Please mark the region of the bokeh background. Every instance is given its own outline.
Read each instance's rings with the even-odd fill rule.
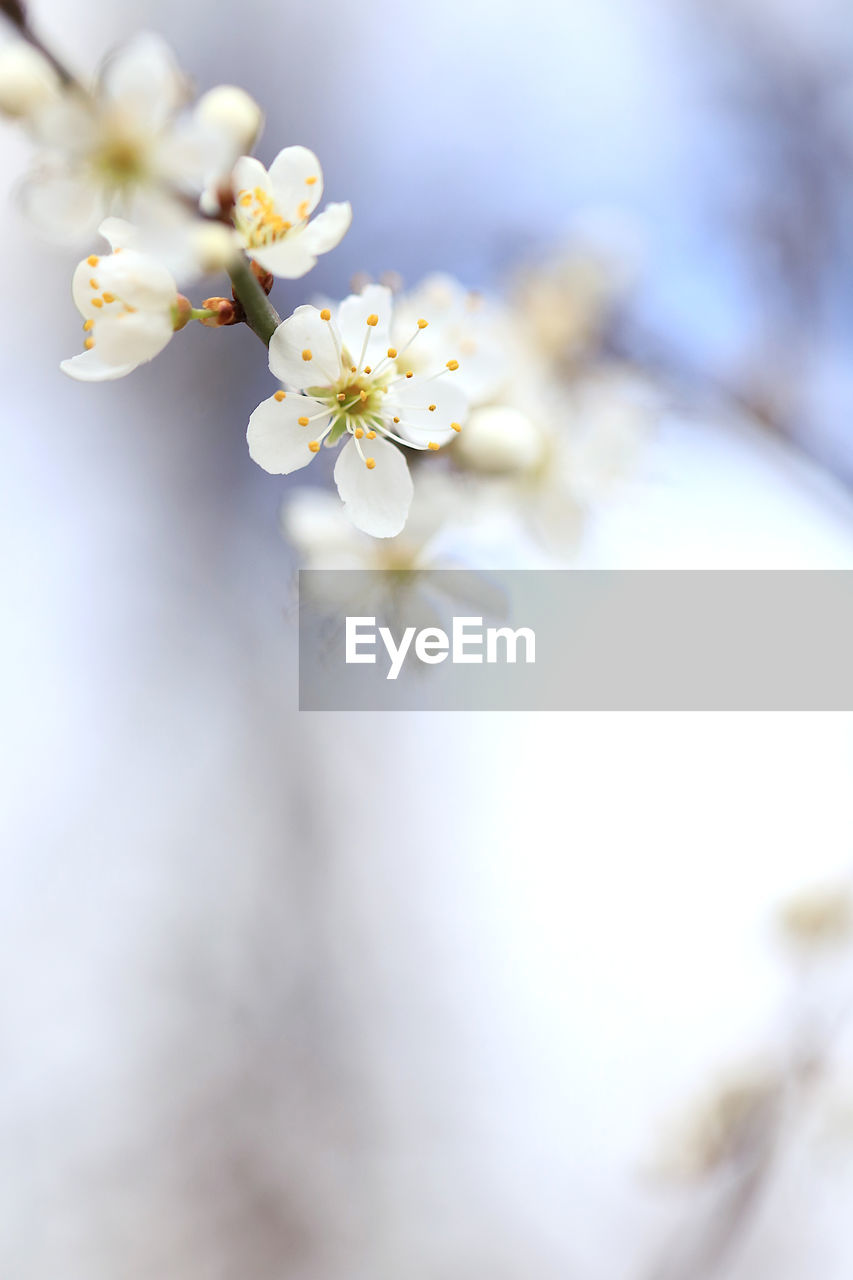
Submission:
[[[853,1261],[848,1081],[843,1034],[835,1038],[823,1109],[793,1108],[757,1196],[726,1161],[711,1180],[662,1177],[669,1122],[731,1069],[762,1078],[812,1024],[813,1002],[844,1008],[845,957],[793,964],[772,923],[778,903],[805,885],[844,882],[850,867],[851,722],[848,716],[302,715],[295,711],[292,562],[277,530],[283,483],[250,464],[244,438],[246,416],[270,387],[263,355],[250,333],[191,330],[126,382],[88,387],[63,379],[57,363],[80,345],[68,284],[73,255],[37,244],[11,201],[2,207],[2,696],[4,705],[0,1002],[0,1273],[12,1280],[459,1280],[466,1279],[699,1280],[706,1275],[847,1280]],[[148,0],[138,8],[41,0],[36,25],[73,65],[84,69],[142,25],[163,31],[202,88],[224,80],[244,84],[267,108],[260,158],[298,141],[321,155],[329,198],[353,201],[353,230],[309,279],[276,290],[281,312],[318,290],[340,295],[354,272],[451,270],[470,286],[500,287],[507,274],[589,227],[637,266],[632,292],[612,339],[620,352],[678,386],[683,409],[662,419],[629,486],[590,513],[581,562],[620,567],[852,568],[853,244],[853,29],[844,3],[507,0],[353,5]],[[4,126],[0,154],[10,189],[27,164],[26,141]],[[735,1243],[719,1256],[690,1255],[720,1217]]]

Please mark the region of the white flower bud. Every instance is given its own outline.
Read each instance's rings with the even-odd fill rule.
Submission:
[[[56,72],[44,56],[23,41],[17,41],[0,47],[0,112],[9,117],[19,119],[27,118],[53,98],[59,90],[59,80]]]
[[[222,223],[212,222],[199,225],[193,232],[193,250],[200,269],[206,273],[227,271],[239,254],[239,247],[235,231]]]
[[[464,465],[472,469],[494,474],[518,473],[532,470],[544,457],[545,441],[541,430],[526,414],[510,406],[496,405],[474,410],[470,415],[454,447],[454,454]]]
[[[196,116],[205,124],[224,133],[234,142],[238,149],[247,152],[251,150],[263,126],[263,114],[257,102],[246,92],[237,86],[221,85],[210,90],[199,99],[196,105]]]

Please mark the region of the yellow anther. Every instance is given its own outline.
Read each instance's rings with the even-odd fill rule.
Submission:
[[[350,366],[350,372],[355,373],[357,372],[357,367],[355,366]]]
[[[103,292],[103,298],[104,302],[108,304],[115,302],[115,295],[109,292]]]
[[[302,359],[307,362],[312,359],[312,351],[306,348],[302,352]]]
[[[366,392],[363,388],[359,393],[359,397],[362,403],[366,402],[368,397]]]
[[[84,342],[84,346],[86,350],[91,350],[95,345],[95,341],[92,337],[87,337]]]
[[[408,370],[405,375],[407,379],[409,379],[413,377],[413,370]]]
[[[346,393],[342,392],[337,394],[337,400],[342,403],[346,400]]]
[[[372,312],[366,319],[367,326],[374,327],[378,325],[378,315]]]
[[[99,298],[95,298],[91,300],[93,306],[99,309],[103,307],[103,301]]]
[[[400,423],[400,419],[398,416],[394,416],[392,421],[396,424]]]
[[[437,451],[440,447],[438,443],[434,442],[429,442],[428,448],[433,451]]]
[[[372,372],[371,366],[365,366],[364,371],[365,374],[368,375]]]
[[[299,416],[298,420],[299,425],[304,426],[309,425],[309,418],[306,416]]]
[[[307,218],[309,211],[309,201],[304,201],[299,204],[297,212],[298,219],[301,221]]]
[[[371,430],[366,433],[366,439],[372,440],[376,438],[376,431]]]
[[[99,283],[94,277],[89,279],[89,287],[96,291],[99,287]]]
[[[320,313],[321,319],[325,321],[330,321],[331,317],[331,313],[329,309],[324,309]]]
[[[397,350],[390,346],[387,350],[387,357],[393,359],[397,356]]]
[[[316,176],[311,176],[305,179],[306,185],[311,186],[315,184],[318,180]]]
[[[274,399],[279,402],[283,401],[286,397],[286,393],[282,390],[279,390],[274,393]]]
[[[417,320],[417,325],[418,329],[422,330],[428,327],[428,321],[422,318]]]
[[[436,410],[436,404],[430,404],[428,407],[429,411],[432,412]]]
[[[313,453],[317,453],[321,447],[319,441],[314,440],[310,442],[308,446],[310,451]]]
[[[375,468],[375,459],[371,457],[365,458],[365,464],[368,470],[371,470]]]
[[[252,203],[252,195],[249,191],[244,191],[241,195],[239,199],[241,206],[246,207]]]
[[[92,330],[94,326],[94,320],[90,318],[84,322],[83,328],[86,333]]]
[[[364,431],[362,427],[355,428],[354,434],[356,439],[362,439],[364,435]]]
[[[92,267],[96,267],[99,262],[98,256],[94,255],[90,255],[87,259],[87,263]]]
[[[451,371],[456,371],[459,367],[459,362],[453,358],[452,360],[448,361],[446,365],[447,369]]]
[[[454,431],[459,432],[462,430],[461,424],[457,422],[451,422],[451,427]]]

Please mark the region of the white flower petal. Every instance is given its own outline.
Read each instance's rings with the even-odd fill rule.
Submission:
[[[233,170],[232,181],[235,198],[239,198],[240,193],[245,191],[252,192],[259,187],[263,192],[273,193],[269,175],[264,166],[256,158],[249,156],[241,156],[237,161]]]
[[[96,298],[100,298],[100,294],[90,285],[93,278],[100,286],[100,280],[93,273],[95,269],[86,259],[78,264],[73,274],[71,286],[72,296],[75,305],[85,320],[95,319],[98,313],[98,308],[92,304]]]
[[[103,209],[101,194],[97,186],[82,176],[46,167],[34,173],[21,184],[20,197],[25,215],[43,235],[58,241],[76,241],[92,234],[102,217]]]
[[[375,466],[370,470],[361,458],[354,440],[350,439],[339,454],[334,473],[335,481],[346,511],[355,526],[374,537],[382,538],[396,536],[404,527],[413,495],[413,484],[406,461],[401,451],[378,436],[374,441],[365,441],[365,456],[374,458]]]
[[[98,229],[98,234],[108,241],[113,251],[120,249],[137,248],[139,240],[139,229],[124,219],[117,217],[108,217],[102,221]]]
[[[316,263],[315,253],[307,238],[307,231],[295,229],[279,240],[259,248],[250,248],[246,251],[257,261],[262,268],[280,278],[289,279],[300,278],[313,268]]]
[[[129,365],[134,367],[151,360],[163,350],[174,334],[171,319],[163,315],[140,313],[119,312],[114,316],[108,316],[97,322],[93,331],[96,345],[93,349],[104,363],[118,367]]]
[[[154,33],[142,32],[116,50],[105,62],[99,77],[99,94],[110,106],[120,108],[126,116],[138,122],[145,134],[154,135],[166,124],[169,118],[186,99],[186,82],[167,43]]]
[[[161,182],[187,192],[197,192],[208,183],[226,179],[240,149],[230,134],[193,115],[184,115],[173,122],[170,128],[159,139],[152,158],[152,166]]]
[[[128,305],[147,312],[167,312],[177,299],[177,287],[171,273],[155,259],[131,249],[127,249],[119,253],[101,258],[93,278],[97,278],[102,291],[111,293]]]
[[[67,157],[77,158],[88,154],[98,144],[100,129],[97,113],[90,99],[63,93],[55,100],[49,103],[34,116],[28,123],[35,140],[46,148],[61,152]]]
[[[451,439],[456,433],[451,423],[463,424],[468,411],[467,401],[461,390],[452,383],[452,374],[448,373],[439,378],[428,379],[416,376],[396,383],[389,391],[385,404],[387,414],[400,417],[400,424],[392,425],[397,434],[421,447],[426,447],[431,441],[440,445]]]
[[[159,263],[185,283],[199,276],[199,265],[196,252],[196,237],[201,223],[188,209],[160,193],[147,189],[136,194],[133,203],[133,220],[138,232],[130,246]]]
[[[272,374],[286,385],[298,389],[308,387],[332,385],[338,379],[339,365],[330,323],[323,320],[317,308],[303,304],[275,330],[269,345],[269,364]]]
[[[323,405],[309,397],[289,393],[280,401],[273,396],[261,403],[250,417],[247,433],[250,456],[263,469],[273,474],[287,474],[306,466],[316,455],[309,447],[309,442],[316,441],[328,424],[332,414]],[[323,415],[306,425],[299,422],[300,417],[312,417],[319,412]]]
[[[413,334],[417,320],[422,316],[430,322],[428,328],[420,333],[407,353],[410,369],[426,375],[438,371],[450,359],[458,359],[461,368],[454,374],[454,383],[461,388],[472,405],[487,402],[496,398],[507,381],[512,355],[518,346],[507,309],[489,297],[473,293],[449,275],[436,273],[427,277],[412,291],[396,301],[392,339],[394,345],[401,347]]]
[[[130,373],[137,367],[135,363],[128,363],[124,365],[114,365],[106,363],[98,352],[93,348],[61,362],[60,369],[69,376],[80,381],[102,381],[118,379]]]
[[[369,333],[365,362],[374,367],[384,358],[388,347],[393,303],[393,299],[390,289],[377,285],[369,285],[358,295],[351,295],[340,304],[337,314],[338,331],[353,363],[358,360],[365,337]],[[372,327],[366,325],[367,318],[373,315],[378,316],[378,323]]]
[[[275,198],[277,213],[286,220],[294,224],[307,218],[318,204],[323,192],[323,176],[319,161],[314,153],[302,146],[292,146],[281,151],[270,166],[269,176]]]
[[[352,210],[349,202],[330,204],[308,224],[301,236],[315,256],[328,252],[340,243],[350,226],[352,219]]]

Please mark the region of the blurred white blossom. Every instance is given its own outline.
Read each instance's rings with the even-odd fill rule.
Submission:
[[[228,174],[239,152],[233,133],[216,121],[188,108],[189,87],[168,46],[156,34],[142,33],[115,51],[104,63],[90,94],[73,84],[49,100],[32,120],[32,131],[43,149],[36,167],[21,189],[25,212],[42,231],[56,239],[75,240],[92,231],[106,213],[115,213],[132,218],[139,226],[171,219],[179,226],[213,173]]]

